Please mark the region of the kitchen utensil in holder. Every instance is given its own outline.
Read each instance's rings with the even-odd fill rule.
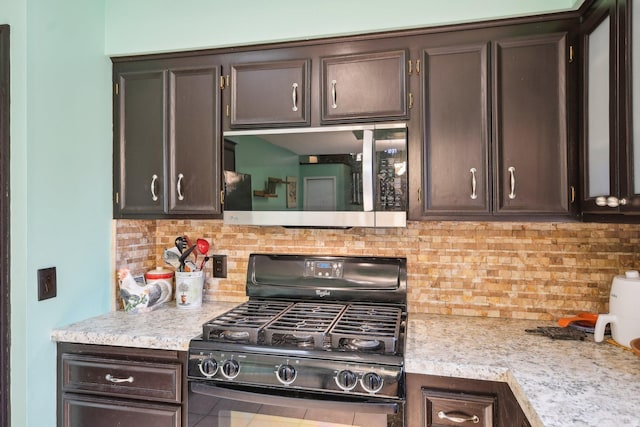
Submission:
[[[187,309],[200,307],[202,303],[203,288],[205,279],[204,271],[200,270],[201,271],[185,272],[175,272],[176,294],[176,308]]]

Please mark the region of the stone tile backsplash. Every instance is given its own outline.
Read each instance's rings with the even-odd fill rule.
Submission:
[[[279,227],[227,226],[220,220],[117,220],[115,230],[115,268],[127,267],[140,274],[162,263],[162,248],[174,246],[175,236],[187,234],[194,240],[199,237],[208,239],[217,254],[228,255],[228,278],[222,279],[212,278],[212,263],[208,263],[204,300],[245,301],[246,264],[251,252],[343,255],[405,256],[408,264],[408,312],[415,312],[513,318],[550,320],[581,311],[606,312],[612,277],[630,269],[640,269],[640,226],[624,224],[564,223],[470,222],[410,222],[405,229],[379,229],[357,228],[346,230],[318,229],[291,229]]]

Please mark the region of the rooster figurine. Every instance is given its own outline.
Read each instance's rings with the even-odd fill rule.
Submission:
[[[118,276],[120,284],[120,295],[123,301],[125,311],[130,312],[145,312],[153,310],[163,303],[169,301],[172,295],[172,290],[170,284],[165,281],[158,281],[150,284],[142,285],[136,281],[128,268],[123,268],[118,271]]]

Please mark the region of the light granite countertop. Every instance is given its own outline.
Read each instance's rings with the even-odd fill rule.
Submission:
[[[407,372],[507,382],[523,409],[533,427],[640,427],[640,358],[630,351],[608,343],[595,343],[588,333],[586,341],[568,340],[554,340],[544,336],[527,333],[524,329],[534,329],[538,326],[557,326],[551,322],[473,317],[416,314],[409,316],[405,363]]]
[[[238,305],[238,302],[227,302],[203,303],[201,307],[188,309],[176,308],[174,300],[152,311],[144,313],[130,313],[120,310],[74,323],[64,327],[54,329],[51,334],[52,341],[156,349],[187,351],[190,340],[202,333],[202,324]]]
[[[629,351],[606,343],[595,343],[590,339],[583,341],[556,340],[524,332],[537,326],[553,326],[551,322],[421,314],[410,314],[407,329],[405,364],[407,373],[415,373],[507,382],[523,409],[533,427],[640,427],[640,358]],[[204,322],[236,306],[237,302],[204,303],[197,309],[178,309],[173,302],[148,313],[129,314],[119,310],[52,330],[51,337],[53,341],[187,351],[190,339],[200,334]]]

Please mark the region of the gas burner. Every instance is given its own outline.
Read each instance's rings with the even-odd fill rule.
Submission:
[[[283,335],[283,339],[286,344],[302,348],[313,348],[315,343],[313,334],[292,333],[294,334]]]
[[[383,347],[383,343],[379,340],[371,339],[360,339],[355,338],[351,339],[345,339],[342,343],[344,348],[353,351],[375,351],[379,350]]]
[[[379,333],[380,333],[385,330],[379,325],[378,325],[367,323],[366,322],[359,325],[360,330],[365,334],[372,335]]]
[[[236,342],[246,342],[249,338],[250,334],[246,331],[238,331],[224,330],[220,335],[220,339]]]

